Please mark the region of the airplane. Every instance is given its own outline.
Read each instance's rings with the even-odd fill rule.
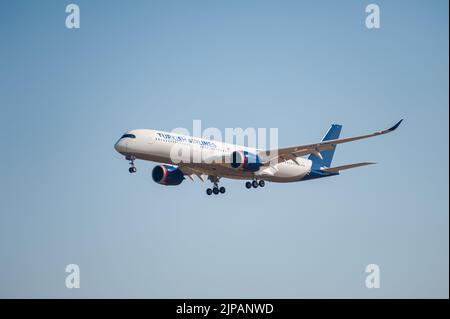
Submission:
[[[363,162],[339,166],[331,167],[336,145],[386,134],[396,130],[404,119],[388,129],[369,134],[345,138],[339,138],[343,125],[333,124],[320,142],[316,143],[264,151],[254,148],[172,133],[149,129],[137,129],[129,131],[122,135],[114,146],[115,150],[125,157],[130,164],[129,172],[134,174],[137,170],[134,163],[135,159],[164,163],[154,167],[152,171],[152,177],[155,182],[162,185],[173,186],[181,184],[187,177],[194,181],[194,176],[204,182],[206,178],[213,183],[213,187],[206,190],[206,195],[226,193],[225,187],[219,187],[219,179],[226,178],[240,180],[246,180],[246,189],[264,187],[266,182],[289,183],[339,175],[341,171],[358,167],[374,164],[373,162]],[[181,153],[188,154],[181,159],[173,157],[174,146],[177,154]]]

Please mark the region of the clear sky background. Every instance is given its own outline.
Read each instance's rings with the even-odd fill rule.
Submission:
[[[81,29],[71,31],[65,27],[67,1],[0,1],[0,105],[1,109],[0,298],[31,297],[240,298],[410,298],[449,297],[449,187],[448,1],[375,1],[381,8],[381,30],[370,30],[365,27],[367,1],[75,1],[81,8]],[[289,184],[268,183],[264,189],[246,190],[242,181],[223,181],[227,194],[208,198],[204,191],[210,184],[187,180],[177,187],[164,187],[151,181],[151,162],[137,162],[138,174],[128,174],[128,164],[112,147],[124,131],[135,128],[155,128],[168,131],[180,126],[191,129],[193,119],[202,120],[203,127],[279,128],[279,146],[289,146],[319,141],[331,123],[343,124],[342,137],[366,133],[389,127],[402,118],[406,119],[398,131],[386,136],[338,146],[333,164],[340,165],[362,161],[376,161],[378,165],[343,172],[339,177]],[[77,263],[81,270],[81,289],[65,288],[65,265]],[[365,265],[377,263],[381,270],[381,289],[365,288]]]

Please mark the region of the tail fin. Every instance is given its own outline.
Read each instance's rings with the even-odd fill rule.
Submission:
[[[314,155],[315,154],[311,154],[308,159],[312,161],[313,162],[313,166],[318,168],[323,167],[330,167],[334,154],[336,146],[329,150],[323,151],[320,154],[322,158],[319,157],[318,154]],[[338,139],[343,125],[333,124],[328,131],[322,140],[323,141]]]

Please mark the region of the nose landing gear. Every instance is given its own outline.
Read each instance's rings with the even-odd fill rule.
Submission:
[[[130,165],[132,166],[130,167],[129,168],[129,173],[135,173],[137,170],[134,164],[135,157],[133,156],[126,156],[126,160],[128,160]]]

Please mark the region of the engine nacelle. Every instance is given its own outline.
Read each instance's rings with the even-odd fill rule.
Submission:
[[[176,167],[170,165],[162,164],[164,165],[159,165],[154,167],[152,171],[152,177],[155,182],[163,185],[172,186],[181,184],[181,183],[184,179],[184,175],[182,171]]]
[[[235,169],[241,169],[245,171],[255,172],[259,170],[262,165],[261,161],[258,155],[253,154],[246,151],[234,151],[232,154],[231,163],[231,167]]]

